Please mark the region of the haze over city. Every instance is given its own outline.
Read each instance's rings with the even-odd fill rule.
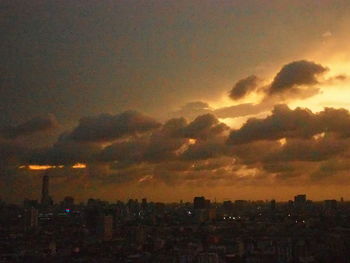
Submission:
[[[8,202],[21,203],[24,198],[40,199],[43,174],[50,176],[50,193],[54,200],[61,200],[66,196],[72,196],[79,201],[95,198],[114,201],[145,197],[153,201],[171,202],[180,200],[189,201],[195,196],[204,196],[212,200],[287,200],[300,193],[305,193],[313,200],[350,198],[350,129],[349,24],[350,2],[346,0],[294,1],[206,1],[99,1],[95,0],[55,1],[14,1],[0,0],[1,41],[0,46],[0,198]]]

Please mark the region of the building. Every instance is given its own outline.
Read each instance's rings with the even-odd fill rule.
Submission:
[[[301,195],[296,195],[294,198],[294,206],[296,209],[300,209],[305,207],[306,203],[306,195],[304,194],[299,194]]]
[[[276,207],[276,202],[274,199],[270,201],[270,209],[271,211],[275,211]]]
[[[31,207],[26,209],[25,208],[24,215],[24,226],[25,230],[30,230],[34,229],[38,227],[38,209],[34,208],[35,207]]]
[[[206,199],[204,199],[206,198],[202,196],[200,197],[194,197],[194,199],[193,203],[194,209],[208,209],[210,206],[210,200]]]
[[[324,203],[324,208],[327,210],[333,210],[337,209],[337,201],[334,199],[330,200],[325,200]]]
[[[49,178],[48,174],[45,174],[42,179],[42,187],[41,204],[42,206],[46,207],[52,204],[52,200],[50,196],[49,195]]]
[[[105,241],[111,240],[113,237],[113,216],[111,215],[102,215],[100,218],[98,226],[98,231],[97,231],[100,238]]]

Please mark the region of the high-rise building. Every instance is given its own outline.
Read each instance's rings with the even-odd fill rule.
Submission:
[[[113,216],[111,215],[102,215],[100,218],[98,226],[98,233],[101,239],[105,241],[111,240],[113,236]]]
[[[300,202],[298,203],[305,203],[306,201],[306,195],[304,194],[299,194],[301,195],[296,195],[294,198],[294,202],[296,203]]]
[[[26,208],[24,212],[24,224],[25,230],[29,230],[34,229],[38,226],[38,211],[36,208],[32,207],[28,208]]]
[[[306,195],[304,194],[299,194],[301,195],[296,195],[294,198],[294,207],[298,209],[304,208],[306,204]]]
[[[194,209],[208,209],[210,206],[210,200],[206,199],[202,196],[200,197],[194,197],[194,199],[193,203]]]
[[[51,199],[49,195],[49,178],[48,174],[45,174],[42,179],[42,190],[41,203],[43,206],[47,206],[50,205],[51,201]]]

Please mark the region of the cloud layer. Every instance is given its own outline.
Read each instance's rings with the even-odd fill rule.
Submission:
[[[305,108],[292,109],[286,104],[275,104],[276,101],[287,101],[307,96],[318,91],[317,85],[324,81],[319,77],[326,72],[327,68],[313,62],[303,60],[289,63],[282,67],[270,83],[260,88],[258,78],[253,75],[238,81],[230,92],[230,97],[235,100],[243,98],[253,91],[263,95],[260,103],[244,103],[215,109],[205,102],[197,101],[185,105],[176,115],[190,116],[189,120],[181,116],[161,122],[140,112],[127,111],[116,114],[105,114],[81,118],[76,127],[62,133],[53,145],[42,147],[26,147],[16,138],[27,135],[40,136],[40,132],[58,129],[57,121],[52,115],[34,118],[22,124],[2,129],[0,140],[0,175],[6,183],[11,184],[19,171],[18,167],[25,165],[62,165],[69,167],[78,162],[87,164],[87,171],[83,178],[84,184],[115,185],[129,184],[144,187],[161,185],[198,187],[217,186],[267,186],[318,184],[349,184],[350,180],[346,174],[350,161],[350,112],[345,109],[326,108],[318,113]],[[248,119],[241,127],[233,129],[219,120],[222,118],[235,118],[244,116]],[[249,117],[260,113],[271,111],[264,118]],[[62,170],[55,173],[66,173],[68,170]]]

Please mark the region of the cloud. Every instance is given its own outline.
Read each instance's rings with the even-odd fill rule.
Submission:
[[[250,118],[239,130],[235,130],[231,132],[228,142],[231,144],[237,144],[246,143],[258,140],[276,140],[284,138],[294,138],[292,137],[306,138],[310,137],[317,133],[321,133],[321,130],[316,119],[310,110],[298,108],[294,110],[289,109],[287,105],[279,105],[274,108],[271,115],[263,119]]]
[[[191,119],[193,119],[200,115],[206,114],[208,113],[212,113],[213,109],[208,103],[201,101],[192,101],[194,102],[190,102],[184,105],[178,110],[174,112],[173,111],[174,116],[179,117],[185,117]]]
[[[4,141],[0,140],[0,162],[4,165],[8,162],[15,161],[17,162],[18,160],[27,149],[20,144],[17,143],[12,141]]]
[[[320,112],[314,113],[307,109],[300,108],[292,109],[282,104],[275,107],[269,116],[261,119],[251,118],[239,129],[231,130],[211,113],[198,116],[188,123],[185,118],[173,118],[161,124],[149,117],[151,128],[143,129],[135,125],[144,122],[145,117],[136,117],[142,121],[134,121],[135,117],[118,117],[125,113],[114,115],[102,115],[89,119],[88,125],[82,120],[74,131],[62,134],[57,141],[50,147],[35,149],[26,149],[16,141],[2,139],[0,146],[0,171],[12,177],[16,173],[14,168],[28,164],[63,165],[71,165],[78,162],[87,163],[88,182],[99,182],[99,184],[129,184],[142,186],[161,184],[185,186],[222,185],[274,185],[291,183],[296,185],[319,180],[326,177],[332,178],[330,168],[326,171],[322,166],[334,159],[345,161],[350,159],[350,115],[347,110],[327,108]],[[78,140],[73,136],[78,129],[82,133],[83,126],[85,134],[90,135],[82,140]],[[126,128],[111,136],[106,136],[107,130],[112,131],[121,126]],[[338,177],[344,174],[343,170],[334,170]],[[64,175],[67,170],[63,169],[57,173]],[[123,126],[119,123],[128,123]]]
[[[318,162],[329,159],[340,154],[345,152],[349,147],[349,142],[345,140],[339,139],[332,136],[328,136],[320,139],[288,139],[285,145],[278,150],[274,152],[267,157],[265,161],[276,162],[299,161]]]
[[[104,148],[100,153],[98,157],[98,160],[106,162],[116,161],[132,163],[139,162],[143,161],[144,152],[147,146],[147,142],[141,139],[136,140],[126,141],[121,142],[117,142]]]
[[[222,118],[234,118],[258,114],[262,112],[267,111],[271,109],[272,105],[270,102],[263,102],[261,103],[256,104],[250,103],[245,103],[237,105],[219,108],[213,111],[213,112],[217,117]]]
[[[62,135],[58,141],[54,145],[50,147],[35,149],[27,152],[24,160],[26,164],[53,165],[71,165],[77,163],[86,163],[93,162],[96,158],[95,156],[100,152],[102,148],[99,144],[93,143],[82,142],[71,140],[66,137],[68,135]]]
[[[155,130],[150,134],[137,138],[132,138],[126,141],[118,142],[104,148],[98,158],[99,160],[106,161],[116,161],[132,164],[138,162],[156,162],[174,159],[176,156],[176,151],[184,144],[188,141],[188,140],[182,136],[182,130],[186,127],[187,123],[185,119],[181,118],[168,120],[160,129]]]
[[[274,78],[268,90],[268,92],[270,95],[286,93],[287,91],[291,91],[293,93],[298,94],[307,92],[310,93],[310,86],[312,86],[319,83],[317,79],[318,76],[327,71],[327,68],[319,64],[309,61],[303,60],[295,61],[285,65],[281,69]],[[303,90],[299,86],[308,86],[308,88]]]
[[[238,81],[234,86],[229,93],[229,97],[234,100],[238,100],[244,97],[251,92],[256,90],[258,86],[257,85],[259,80],[257,76],[253,75],[252,75]]]
[[[219,118],[233,118],[251,115],[258,114],[264,111],[270,110],[273,105],[268,101],[256,104],[252,103],[245,103],[224,107],[217,108],[215,109],[211,107],[205,102],[192,102],[185,105],[180,110],[175,112],[175,116],[184,116],[192,120],[196,118],[201,115],[209,114],[214,115]]]
[[[33,118],[28,121],[18,125],[5,128],[0,131],[0,134],[5,138],[10,139],[14,139],[18,137],[49,130],[58,126],[58,123],[54,115],[49,114],[46,116],[41,116]]]
[[[226,137],[221,138],[209,140],[207,141],[203,141],[199,140],[194,144],[189,146],[187,150],[183,152],[183,153],[180,157],[181,159],[186,160],[204,160],[208,159],[215,158],[227,155],[229,152],[229,148],[225,142]]]
[[[229,129],[229,127],[223,123],[220,123],[218,119],[212,114],[205,114],[199,116],[186,126],[182,131],[183,136],[187,138],[200,139],[204,139],[217,135],[221,134]]]
[[[127,111],[116,115],[104,114],[94,117],[86,117],[81,119],[78,126],[73,130],[70,136],[73,140],[79,141],[102,142],[111,141],[128,135],[132,135],[149,131],[157,128],[161,125],[156,120],[152,118],[135,111]]]
[[[229,144],[236,144],[247,143],[260,140],[277,140],[285,138],[298,138],[307,139],[317,134],[323,133],[334,133],[338,136],[345,138],[350,137],[350,115],[348,111],[344,109],[325,108],[323,111],[316,113],[312,113],[309,109],[298,108],[291,110],[287,105],[284,104],[275,106],[271,115],[263,119],[250,118],[240,129],[231,131],[228,141]]]

